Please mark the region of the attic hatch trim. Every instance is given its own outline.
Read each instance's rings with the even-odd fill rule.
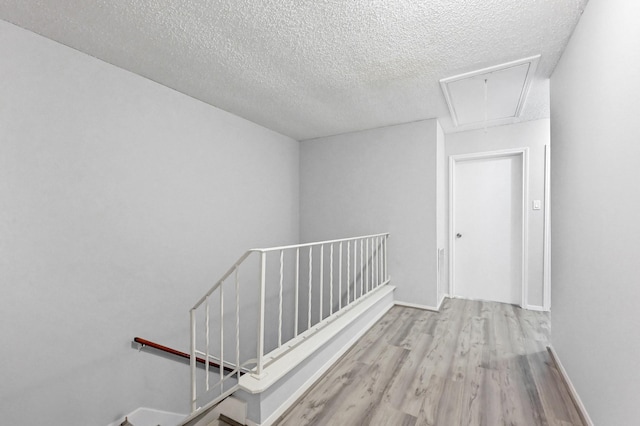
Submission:
[[[454,126],[459,130],[477,129],[485,125],[484,121],[480,123],[467,123],[460,125],[458,118],[448,85],[451,83],[485,74],[489,74],[522,65],[527,64],[529,65],[518,101],[515,113],[513,116],[491,119],[487,120],[486,124],[497,125],[513,123],[520,117],[527,97],[529,93],[532,83],[541,55],[539,54],[533,56],[465,73],[446,78],[439,80]]]

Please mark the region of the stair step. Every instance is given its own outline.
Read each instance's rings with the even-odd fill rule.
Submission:
[[[207,426],[230,426],[229,423],[225,422],[224,420],[218,419],[209,423]]]
[[[222,422],[221,425],[238,426],[246,426],[228,417],[221,413],[218,420]]]

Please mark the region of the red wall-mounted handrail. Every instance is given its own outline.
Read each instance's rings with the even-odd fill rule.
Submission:
[[[139,337],[135,337],[133,341],[140,344],[143,346],[147,346],[179,357],[187,359],[191,358],[190,354],[183,352],[177,350],[145,339]],[[219,369],[220,368],[220,364],[209,360],[209,365]],[[205,364],[205,359],[196,356],[196,360],[198,363]],[[230,372],[234,371],[234,368],[225,365],[224,368],[225,371]],[[240,375],[245,374],[241,370]]]

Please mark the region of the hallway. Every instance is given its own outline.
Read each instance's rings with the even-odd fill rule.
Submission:
[[[440,313],[395,306],[362,337],[351,350],[280,419],[277,425],[431,425],[449,426],[464,425],[583,425],[546,349],[549,343],[550,323],[548,313],[528,311],[506,304],[455,299],[446,299]]]

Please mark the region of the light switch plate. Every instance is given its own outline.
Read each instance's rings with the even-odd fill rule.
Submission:
[[[533,200],[533,210],[540,210],[541,208],[541,200]]]

